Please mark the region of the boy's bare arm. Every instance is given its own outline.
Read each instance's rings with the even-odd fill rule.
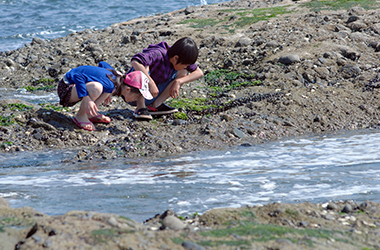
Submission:
[[[179,90],[183,84],[194,81],[202,77],[203,77],[203,73],[198,67],[196,70],[185,76],[175,79],[172,86],[170,90],[170,96],[173,98],[175,98],[179,96]]]
[[[136,60],[132,60],[131,64],[134,69],[135,70],[143,72],[149,79],[149,90],[154,98],[155,97],[159,94],[159,91],[156,85],[154,80],[150,77],[149,72],[149,66],[145,66],[140,63]]]

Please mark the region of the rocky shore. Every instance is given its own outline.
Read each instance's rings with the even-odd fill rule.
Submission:
[[[290,1],[234,1],[215,5],[193,6],[175,12],[140,18],[113,25],[103,30],[86,30],[49,41],[36,38],[29,44],[17,50],[0,53],[0,88],[25,88],[36,93],[55,93],[58,80],[70,69],[85,64],[96,65],[102,59],[124,72],[130,68],[130,58],[149,44],[164,40],[171,44],[179,38],[190,35],[200,47],[199,66],[205,73],[205,77],[182,88],[181,97],[170,102],[182,110],[175,116],[157,117],[153,122],[137,122],[131,117],[135,107],[124,104],[119,97],[108,107],[102,106],[101,111],[113,119],[111,125],[96,125],[97,131],[92,133],[77,129],[70,119],[78,108],[64,109],[57,104],[42,104],[37,106],[8,99],[1,99],[1,113],[0,150],[4,152],[85,147],[74,160],[109,159],[116,157],[159,157],[206,149],[222,149],[239,145],[249,145],[287,137],[368,128],[377,128],[379,121],[378,83],[380,79],[378,62],[380,46],[378,42],[380,33],[379,10],[355,6],[341,10],[319,10],[306,2]]]
[[[320,249],[343,249],[347,250],[368,249],[380,249],[380,205],[372,202],[366,202],[359,204],[352,202],[332,202],[324,204],[313,204],[309,203],[289,204],[274,203],[263,206],[250,206],[234,209],[213,209],[201,215],[196,214],[185,218],[179,217],[172,211],[168,210],[142,223],[138,223],[125,217],[112,214],[98,213],[87,211],[72,211],[60,216],[48,216],[28,207],[16,209],[10,208],[6,200],[0,198],[0,249],[108,249],[166,249],[191,250],[220,249],[287,249],[291,250]]]
[[[69,69],[86,64],[95,65],[103,59],[124,73],[130,68],[130,58],[148,45],[166,40],[170,45],[183,36],[191,36],[200,47],[198,64],[205,74],[204,78],[181,88],[181,98],[170,101],[170,105],[178,107],[181,112],[175,115],[157,117],[151,122],[140,122],[132,119],[134,108],[115,98],[110,105],[101,107],[101,112],[110,116],[113,121],[108,125],[96,125],[96,132],[90,132],[77,129],[70,119],[79,107],[64,109],[57,104],[44,104],[36,105],[13,99],[4,99],[0,92],[0,152],[31,151],[49,149],[78,149],[77,157],[66,161],[88,161],[100,159],[147,157],[152,158],[169,156],[207,149],[224,149],[239,146],[247,146],[284,138],[359,129],[377,129],[379,125],[379,93],[380,82],[379,61],[380,11],[376,1],[355,1],[358,5],[346,6],[324,5],[317,1],[236,1],[204,6],[192,6],[174,12],[139,18],[98,30],[86,30],[52,40],[35,39],[16,51],[0,52],[0,88],[13,89],[24,88],[37,94],[55,93],[57,83]],[[30,209],[12,209],[5,205],[1,208],[0,242],[11,242],[3,249],[53,248],[110,249],[183,249],[186,241],[196,245],[185,249],[242,249],[246,248],[291,249],[379,249],[379,205],[369,202],[364,204],[350,204],[352,211],[341,213],[345,204],[338,204],[333,210],[318,204],[271,204],[263,207],[245,208],[238,210],[213,210],[195,219],[202,227],[192,227],[176,230],[159,230],[164,217],[149,221],[148,225],[141,225],[123,218],[87,212],[74,212],[61,216],[51,217]],[[257,240],[247,225],[257,229],[260,223],[285,226],[294,230],[290,232],[273,226],[274,232]],[[252,233],[242,234],[233,230],[241,227]],[[98,228],[86,229],[86,222],[96,224]],[[207,233],[209,229],[222,237],[217,239]],[[304,233],[317,228],[317,236]],[[223,218],[224,222],[214,222],[218,218]]]

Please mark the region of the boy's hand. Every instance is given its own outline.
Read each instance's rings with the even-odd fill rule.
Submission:
[[[156,85],[154,81],[149,76],[150,80],[149,85],[149,90],[153,97],[157,97],[159,93],[159,90]]]
[[[175,79],[177,80],[174,80],[173,84],[170,90],[170,95],[172,98],[176,98],[179,97],[179,90],[181,86],[179,79]]]

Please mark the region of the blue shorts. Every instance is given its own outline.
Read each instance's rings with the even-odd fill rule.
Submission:
[[[163,83],[156,84],[159,91],[159,94],[154,98],[150,100],[145,100],[145,105],[147,106],[153,103],[159,96],[168,86],[177,76],[178,71],[174,71],[167,82]],[[136,106],[137,104],[137,102],[135,101],[131,102],[129,102],[127,103],[133,106]],[[127,72],[129,73],[133,71],[134,71],[133,67]]]

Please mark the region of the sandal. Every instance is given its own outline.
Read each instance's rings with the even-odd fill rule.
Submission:
[[[135,111],[134,114],[135,119],[140,120],[151,120],[153,119],[147,108],[142,108],[140,109]]]
[[[72,119],[73,121],[79,128],[90,131],[94,131],[95,129],[95,128],[92,122],[79,122],[74,116]],[[88,125],[91,125],[91,128],[88,127]]]
[[[108,117],[101,114],[98,115],[90,118],[89,119],[90,121],[94,123],[103,123],[107,124],[111,122],[111,118]]]

